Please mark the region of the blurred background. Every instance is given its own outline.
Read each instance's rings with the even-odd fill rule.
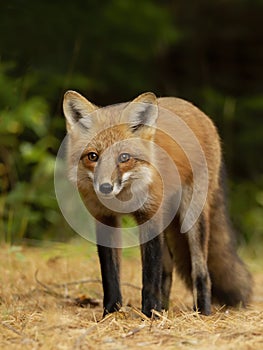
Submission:
[[[197,1],[171,0],[156,1],[148,0],[91,0],[57,1],[13,0],[0,2],[0,240],[12,243],[24,241],[45,240],[65,241],[74,235],[58,209],[53,182],[53,169],[57,151],[65,135],[65,123],[62,114],[61,104],[64,92],[68,89],[74,89],[85,95],[88,99],[101,106],[130,100],[142,92],[153,91],[159,96],[177,96],[191,101],[212,117],[219,130],[223,145],[224,155],[228,173],[229,209],[241,242],[252,245],[263,241],[263,29],[262,24],[263,0],[201,0]]]

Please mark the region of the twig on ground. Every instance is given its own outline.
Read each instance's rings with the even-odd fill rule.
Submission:
[[[167,314],[163,315],[163,314],[153,309],[152,312],[152,313],[160,319],[165,322],[167,322],[171,324],[173,324],[173,323],[172,321],[168,319]]]
[[[65,286],[69,286],[82,284],[91,283],[101,283],[103,282],[99,279],[87,279],[83,280],[75,281],[62,283],[60,284],[54,283],[50,284],[54,287],[61,288],[65,288]]]
[[[142,324],[137,327],[131,330],[126,334],[123,335],[124,339],[125,338],[129,337],[139,332],[144,328],[147,326],[144,324]]]
[[[50,286],[57,288],[65,288],[69,286],[88,283],[101,283],[103,282],[99,279],[88,279],[76,281],[73,281],[59,284],[57,283],[53,283],[49,285],[47,285],[41,281],[39,280],[38,275],[39,270],[37,269],[35,272],[35,280],[43,289],[44,287],[45,292],[57,298],[64,299],[66,299],[74,303],[79,306],[84,307],[82,306],[90,305],[93,307],[98,306],[100,305],[100,301],[96,299],[90,298],[83,296],[75,298],[74,298],[68,295],[63,295],[60,293],[58,293],[52,288]],[[124,282],[121,286],[127,286],[133,288],[137,290],[141,290],[141,288],[135,285],[128,282]]]
[[[85,332],[78,337],[74,343],[73,349],[77,349],[81,348],[82,345],[87,335],[88,335],[94,331],[94,330],[98,329],[98,326],[103,323],[110,319],[115,315],[113,314],[109,314],[106,316],[94,325],[93,325],[86,330],[85,331]]]
[[[133,288],[137,290],[141,290],[141,287],[139,287],[135,285],[128,282],[125,282],[120,285],[125,286],[127,286]]]
[[[33,339],[29,337],[24,333],[20,331],[19,331],[15,328],[14,327],[9,325],[4,322],[0,321],[0,325],[21,337],[23,340],[23,342],[28,343],[35,343],[37,342]]]
[[[146,320],[148,324],[149,323],[150,319],[139,310],[133,306],[131,306],[131,310],[136,314],[141,317],[145,322]]]
[[[80,297],[74,298],[68,295],[66,295],[66,296],[56,292],[55,290],[51,288],[47,285],[42,282],[38,279],[38,270],[36,270],[35,275],[35,279],[38,284],[45,289],[45,292],[57,298],[64,299],[70,301],[78,306],[84,307],[85,306],[89,305],[93,307],[98,306],[100,305],[100,301],[96,299],[90,298],[88,298],[85,296],[84,295]],[[64,284],[65,287],[68,284]]]
[[[20,336],[24,336],[24,334],[13,327],[1,321],[0,324],[4,327],[8,329],[16,334]]]
[[[58,293],[42,282],[38,279],[38,274],[39,270],[37,269],[35,272],[34,278],[35,276],[35,281],[42,287],[44,288],[47,293],[56,297],[62,298],[65,299],[72,299],[68,296],[64,296]]]

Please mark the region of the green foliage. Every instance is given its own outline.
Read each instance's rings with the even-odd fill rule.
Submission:
[[[224,94],[214,89],[208,88],[203,88],[201,95],[201,103],[208,115],[212,116],[218,128],[222,138],[222,144],[228,172],[231,177],[244,180],[250,177],[255,182],[260,181],[261,174],[263,174],[263,162],[259,162],[259,154],[263,154],[263,121],[262,117],[263,103],[263,94],[243,97],[235,97]]]
[[[202,92],[202,103],[205,107],[206,112],[213,117],[222,137],[223,156],[226,164],[228,178],[231,179],[228,191],[231,217],[234,224],[234,227],[239,234],[239,239],[248,242],[255,243],[263,240],[263,194],[262,190],[263,186],[263,162],[260,161],[260,156],[263,152],[263,125],[262,120],[263,100],[263,96],[252,96],[241,98],[237,98],[223,94],[210,88],[205,88]]]
[[[36,86],[40,93],[53,98],[54,88],[59,88],[53,84],[59,82],[61,88],[81,89],[90,95],[111,96],[111,101],[125,90],[128,98],[146,88],[150,89],[158,72],[156,68],[156,61],[159,55],[165,53],[170,45],[178,40],[178,33],[172,22],[172,15],[166,7],[149,0],[138,1],[128,0],[114,0],[98,2],[93,0],[83,1],[49,1],[41,2],[14,0],[11,5],[6,3],[1,6],[0,24],[5,29],[0,32],[0,49],[6,60],[23,53],[23,57],[19,61],[19,70],[33,69],[40,76],[43,83]]]
[[[58,209],[53,187],[53,170],[56,153],[65,133],[65,127],[61,109],[61,104],[64,91],[68,89],[76,89],[100,105],[128,100],[142,92],[149,90],[161,96],[168,95],[181,96],[195,103],[214,119],[222,139],[224,154],[231,185],[230,195],[231,211],[236,225],[246,241],[263,239],[262,226],[262,184],[263,164],[261,160],[263,127],[262,117],[263,103],[262,81],[263,77],[262,61],[261,26],[262,1],[234,0],[213,2],[206,0],[188,3],[184,1],[120,0],[97,1],[93,0],[55,1],[12,0],[1,3],[0,20],[0,237],[12,242],[25,237],[32,238],[64,239],[72,234]],[[134,226],[129,218],[124,218],[123,225]]]
[[[0,201],[0,226],[1,236],[7,241],[11,242],[24,238],[36,238],[44,237],[51,238],[66,237],[64,232],[54,232],[55,227],[57,231],[63,222],[59,212],[53,188],[53,173],[55,157],[50,150],[58,149],[59,141],[50,132],[51,118],[46,100],[40,96],[34,96],[28,97],[25,92],[23,84],[20,79],[15,79],[10,76],[10,66],[0,65],[0,99],[2,108],[1,113],[0,146],[0,175],[0,186],[1,190]]]
[[[231,184],[231,206],[232,218],[236,227],[239,228],[242,238],[247,242],[258,244],[258,242],[262,242],[263,236],[263,177],[256,183],[245,181]]]

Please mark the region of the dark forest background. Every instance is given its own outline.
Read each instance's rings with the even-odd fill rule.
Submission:
[[[57,150],[65,134],[65,125],[61,105],[64,92],[68,89],[76,89],[98,105],[111,104],[130,100],[142,92],[153,91],[159,96],[172,95],[190,100],[212,117],[221,135],[229,180],[230,213],[242,241],[252,243],[263,242],[263,73],[263,0],[257,0],[187,0],[162,1],[138,0],[91,0],[57,1],[12,0],[0,1],[0,240],[15,242],[25,239],[67,240],[73,234],[58,209],[53,184],[53,169]]]

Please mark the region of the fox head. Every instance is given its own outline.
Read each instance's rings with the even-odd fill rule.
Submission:
[[[106,197],[121,197],[133,192],[135,187],[137,192],[143,191],[152,181],[152,165],[154,161],[154,139],[158,114],[157,97],[152,93],[145,93],[139,96],[131,102],[100,108],[90,102],[78,93],[73,91],[68,91],[65,95],[63,105],[68,134],[68,149],[69,177],[78,184],[79,188],[84,191],[92,185],[97,196]]]

